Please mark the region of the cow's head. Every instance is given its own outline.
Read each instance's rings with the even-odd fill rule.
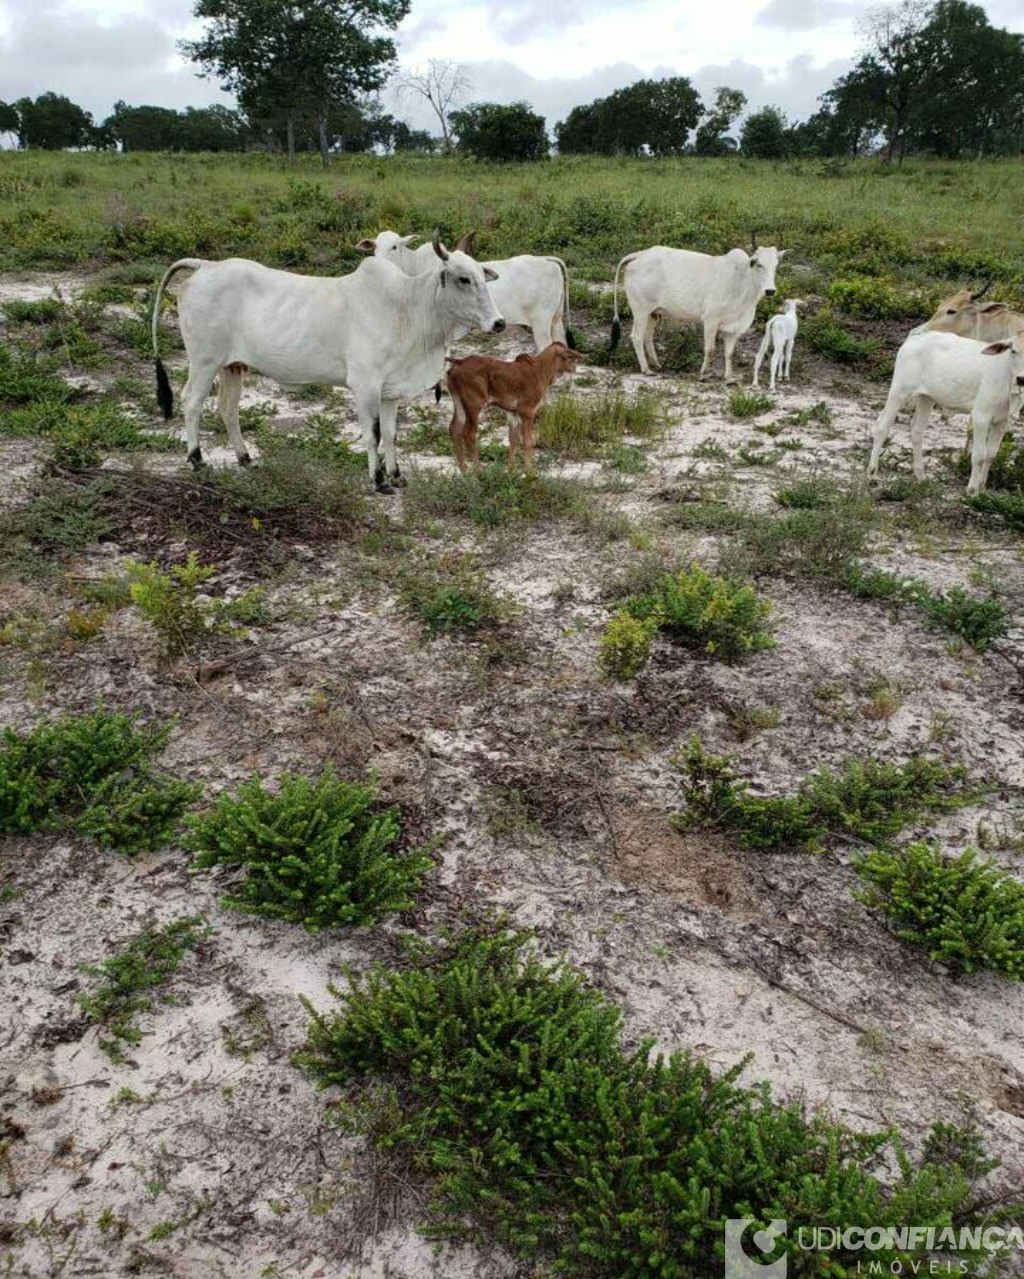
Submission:
[[[556,342],[549,345],[547,352],[553,353],[553,374],[554,378],[575,372],[581,358],[581,353],[571,349],[565,344],[560,342]]]
[[[779,261],[789,250],[780,250],[773,246],[762,246],[754,249],[749,259],[751,269],[758,273],[758,279],[763,293],[769,296],[775,295],[776,287],[775,276]]]
[[[981,353],[986,356],[1008,356],[1008,371],[1014,391],[1018,394],[1024,391],[1024,328],[1017,332],[1013,338],[992,343],[984,348]]]
[[[371,254],[391,261],[400,267],[406,255],[412,253],[411,245],[418,237],[415,233],[403,236],[391,230],[385,229],[374,238],[365,238],[356,243],[355,248],[362,253]]]
[[[476,329],[491,333],[502,333],[506,325],[491,295],[488,284],[498,278],[498,274],[490,268],[482,266],[466,253],[457,249],[450,251],[441,243],[439,229],[434,232],[432,243],[441,265],[439,279],[442,289],[443,307],[452,321],[465,332]]]
[[[1009,307],[1002,303],[980,300],[991,285],[989,280],[981,289],[973,291],[968,288],[960,290],[941,302],[934,314],[929,320],[913,329],[911,335],[930,331],[951,333],[958,336],[984,339],[986,332],[994,337],[1000,330],[1000,321],[1009,311]]]

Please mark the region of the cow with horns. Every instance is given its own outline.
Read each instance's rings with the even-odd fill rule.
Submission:
[[[943,301],[930,319],[913,330],[911,336],[926,332],[946,332],[962,337],[991,343],[1013,338],[1024,325],[1024,314],[1014,311],[1005,303],[980,301],[990,288],[993,280],[988,280],[980,290],[963,289]]]
[[[663,317],[703,325],[704,356],[700,377],[709,375],[719,335],[723,338],[726,382],[734,380],[732,357],[738,340],[751,326],[760,297],[774,295],[777,265],[787,251],[771,247],[758,247],[754,232],[750,254],[738,247],[719,257],[660,245],[624,257],[617,266],[614,287],[614,315],[611,333],[611,350],[617,346],[621,332],[618,304],[619,276],[624,270],[624,287],[633,317],[631,338],[642,373],[660,369],[654,342],[656,322]]]
[[[159,404],[166,420],[173,412],[173,390],[157,350],[161,298],[170,278],[182,271],[193,272],[178,291],[178,317],[190,371],[182,396],[189,462],[202,465],[199,431],[203,403],[218,380],[218,407],[240,465],[250,460],[239,426],[238,411],[244,372],[252,369],[288,387],[309,384],[345,385],[351,388],[367,454],[370,479],[383,494],[403,483],[396,456],[398,402],[421,394],[440,382],[449,345],[474,329],[498,334],[506,325],[487,287],[497,276],[461,251],[448,251],[436,230],[431,244],[440,269],[424,276],[409,276],[388,263],[371,258],[345,277],[312,277],[271,269],[243,258],[214,262],[183,258],[168,267],[155,293],[152,327]]]

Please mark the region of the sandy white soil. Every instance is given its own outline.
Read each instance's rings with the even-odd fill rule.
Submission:
[[[477,905],[499,906],[536,931],[546,952],[567,955],[624,1008],[631,1040],[652,1036],[663,1049],[690,1047],[723,1068],[752,1053],[748,1074],[862,1127],[899,1126],[915,1150],[933,1120],[974,1117],[1003,1166],[994,1184],[1024,1183],[1024,988],[989,973],[956,980],[897,940],[855,898],[849,846],[816,856],[757,857],[669,824],[680,803],[672,756],[696,732],[766,791],[787,790],[818,765],[941,748],[995,788],[981,803],[923,827],[953,852],[977,841],[979,823],[1006,835],[993,855],[1021,874],[1024,819],[1024,567],[1019,539],[970,526],[931,534],[897,528],[874,548],[873,561],[942,586],[995,582],[1019,629],[981,656],[918,620],[829,590],[768,579],[760,586],[776,607],[778,646],[739,666],[719,666],[660,641],[648,672],[627,686],[602,681],[594,664],[609,582],[638,551],[556,522],[488,535],[448,531],[479,553],[493,587],[516,603],[497,666],[482,642],[424,639],[386,587],[355,576],[353,547],[296,548],[293,570],[271,583],[271,601],[302,608],[270,629],[267,654],[206,685],[160,662],[153,637],[131,611],[117,615],[99,638],[40,673],[25,654],[0,651],[0,723],[25,726],[44,714],[106,702],[178,719],[165,762],[215,792],[256,770],[269,777],[333,760],[341,769],[375,768],[385,797],[403,805],[424,833],[442,835],[437,868],[414,915],[370,929],[309,935],[298,927],[244,917],[219,905],[227,877],[193,870],[178,847],[130,861],[87,845],[44,838],[9,839],[0,854],[19,891],[0,907],[0,1115],[9,1136],[0,1163],[0,1273],[28,1277],[155,1273],[191,1279],[285,1275],[311,1279],[499,1279],[527,1273],[497,1252],[430,1245],[416,1233],[422,1189],[390,1180],[361,1139],[325,1122],[324,1101],[289,1060],[306,1028],[300,995],[327,1007],[327,983],[390,954],[389,939],[408,925],[428,934]],[[663,491],[710,474],[730,483],[733,503],[767,508],[784,475],[825,471],[845,480],[864,464],[865,438],[886,388],[836,391],[805,361],[803,375],[754,423],[730,420],[721,384],[583,369],[575,393],[654,387],[666,395],[668,427],[640,476],[622,479],[592,462],[553,468],[596,482],[599,501],[630,516],[665,555],[715,557],[715,538],[675,531],[664,522]],[[146,1035],[123,1066],[109,1063],[73,1001],[88,982],[79,966],[107,957],[145,924],[202,913],[213,931],[168,988],[173,1001],[139,1020]],[[753,428],[826,399],[834,422],[786,428],[803,446],[763,468],[693,458],[701,443],[776,445]],[[0,440],[0,509],[23,501],[39,450],[32,442]],[[317,408],[255,379],[244,402],[276,404],[275,429],[289,429]],[[779,724],[741,742],[731,725],[742,706],[776,707]],[[0,586],[0,620],[30,604],[58,613],[68,602]],[[45,297],[62,277],[0,281],[0,297]],[[962,445],[964,418],[933,420],[928,450]],[[74,572],[98,576],[124,557],[109,545],[76,561]],[[899,693],[890,718],[871,718],[871,689],[884,677]],[[409,481],[448,460],[402,452]],[[908,472],[905,427],[886,460],[889,473]],[[527,804],[528,821],[495,821],[511,793]],[[145,465],[172,473],[183,459],[156,453]],[[348,409],[338,414],[339,435],[359,440]],[[204,439],[212,464],[231,464],[231,453]],[[398,522],[402,496],[385,500]]]

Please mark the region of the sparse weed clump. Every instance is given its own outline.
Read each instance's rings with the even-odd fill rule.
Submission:
[[[619,680],[629,680],[641,672],[649,661],[654,637],[658,629],[657,619],[650,617],[640,619],[625,609],[616,613],[610,620],[601,636],[598,659],[601,670],[608,677]]]
[[[903,765],[851,759],[836,772],[824,768],[806,778],[793,795],[759,796],[751,793],[749,783],[735,777],[730,756],[707,753],[700,739],[693,738],[678,761],[684,806],[676,821],[683,828],[709,826],[734,833],[743,847],[758,852],[816,851],[830,838],[851,837],[874,844],[884,844],[922,813],[949,811],[969,803],[974,793],[968,789],[963,770],[925,756],[914,756]]]
[[[1024,532],[1024,492],[985,492],[966,498],[967,506],[979,514],[995,517],[1017,532]]]
[[[857,895],[869,907],[883,911],[897,936],[924,948],[931,958],[967,974],[978,969],[996,970],[1015,980],[1024,979],[1024,884],[972,850],[948,859],[936,846],[921,841],[899,850],[875,850],[858,860],[856,870],[867,886]]]
[[[855,1134],[826,1116],[773,1100],[767,1085],[741,1086],[743,1063],[718,1076],[691,1054],[654,1055],[651,1042],[625,1048],[620,1011],[567,965],[544,963],[524,935],[479,928],[432,946],[412,942],[407,967],[374,969],[356,978],[345,992],[331,991],[342,1007],[334,1014],[311,1009],[308,1041],[297,1060],[320,1085],[349,1089],[356,1099],[356,1117],[382,1145],[405,1153],[435,1182],[426,1226],[437,1235],[484,1234],[539,1268],[575,1279],[680,1279],[720,1268],[723,1220],[738,1216],[874,1225],[907,1221],[941,1224],[970,1212],[970,1179],[959,1165],[913,1166],[891,1133]],[[889,1187],[870,1175],[888,1156],[902,1171]],[[858,1254],[830,1253],[831,1263],[854,1266]],[[886,1265],[907,1255],[885,1252]]]
[[[408,910],[432,861],[425,851],[404,851],[400,845],[401,832],[398,811],[380,807],[374,783],[344,782],[329,767],[313,778],[285,774],[276,792],[267,790],[257,776],[242,785],[236,795],[221,795],[209,810],[191,818],[185,845],[196,854],[199,867],[223,865],[241,867],[246,874],[225,900],[227,905],[240,910],[301,923],[311,930],[370,922],[389,912]]]
[[[769,620],[772,606],[760,598],[753,587],[739,580],[710,573],[697,563],[674,574],[666,574],[648,593],[627,599],[623,609],[634,618],[649,624],[687,646],[698,649],[719,660],[732,661],[774,646]]]
[[[191,552],[184,564],[176,565],[165,573],[155,562],[147,564],[130,561],[126,566],[132,601],[161,637],[167,656],[178,656],[213,635],[238,633],[240,622],[252,623],[260,619],[264,592],[257,587],[233,601],[204,598],[200,589],[217,572],[213,566],[200,564],[196,552]]]
[[[993,642],[1008,634],[1009,617],[1002,603],[994,597],[980,598],[959,587],[953,587],[946,591],[934,591],[918,579],[900,577],[884,570],[873,570],[854,564],[846,574],[843,585],[857,597],[917,608],[933,623],[958,635],[978,651],[985,651]]]
[[[434,518],[452,515],[468,519],[482,528],[495,528],[519,522],[582,517],[586,510],[585,491],[578,481],[511,470],[499,465],[484,467],[462,475],[438,471],[420,474],[405,493],[404,508],[409,519]]]
[[[772,410],[775,406],[775,401],[768,395],[759,392],[736,388],[731,391],[727,404],[729,415],[738,420],[743,420],[761,415]]]
[[[173,778],[154,767],[152,760],[163,750],[170,730],[141,724],[135,718],[119,713],[100,710],[43,723],[27,734],[6,728],[0,736],[0,832],[71,831],[93,839],[103,846],[130,853],[156,848],[172,839],[185,809],[201,795],[202,786]]]
[[[84,973],[99,980],[92,990],[78,997],[77,1001],[89,1022],[102,1027],[106,1034],[99,1044],[114,1062],[124,1061],[124,1046],[137,1046],[143,1035],[135,1023],[136,1015],[153,1009],[153,992],[164,986],[179,969],[187,953],[196,950],[210,931],[201,916],[193,916],[162,925],[152,925],[130,940],[120,952],[99,964],[84,967]]]
[[[398,576],[399,596],[405,608],[421,621],[427,634],[431,636],[446,634],[471,634],[504,621],[510,613],[509,605],[490,589],[482,572],[474,566],[472,558],[461,554],[439,558],[438,562],[402,569]]]
[[[579,459],[604,456],[627,435],[647,440],[654,439],[661,429],[662,411],[659,399],[649,392],[630,397],[617,392],[587,398],[563,394],[552,397],[539,416],[537,426],[538,446],[565,458]]]

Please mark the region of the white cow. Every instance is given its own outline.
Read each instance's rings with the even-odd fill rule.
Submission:
[[[897,354],[891,386],[884,409],[873,432],[873,443],[868,465],[868,475],[876,476],[881,451],[902,408],[913,400],[914,412],[910,429],[913,452],[913,471],[916,478],[924,478],[923,438],[933,408],[937,405],[948,410],[967,412],[974,410],[984,380],[989,390],[980,410],[987,436],[992,413],[997,420],[1002,411],[995,403],[994,389],[998,365],[986,353],[1002,353],[1009,349],[1004,343],[989,344],[943,332],[913,333],[903,344]],[[970,492],[977,491],[976,476],[979,472],[972,469]],[[974,455],[981,444],[975,422]],[[1011,406],[1007,400],[1006,417],[1020,408]],[[1006,397],[1010,395],[1010,379],[1006,371]]]
[[[991,463],[997,455],[1011,418],[1019,415],[1024,405],[1024,329],[1019,329],[1012,339],[998,341],[985,346],[982,352],[983,372],[971,413],[973,436],[971,474],[967,489],[968,494],[977,494],[985,488]]]
[[[625,291],[634,318],[631,338],[642,373],[660,369],[654,342],[656,321],[663,317],[704,324],[704,358],[701,371],[702,379],[710,372],[719,333],[724,339],[726,381],[733,381],[732,358],[738,338],[751,327],[760,297],[774,295],[777,264],[787,251],[771,247],[755,247],[750,255],[738,247],[719,257],[660,245],[626,256],[618,264],[615,276],[611,347],[614,351],[621,333],[618,305],[619,274],[625,266]]]
[[[793,351],[798,330],[798,319],[797,308],[806,304],[803,299],[787,299],[783,305],[783,311],[769,318],[762,343],[755,360],[752,387],[758,387],[761,366],[770,346],[772,347],[772,357],[770,367],[770,390],[775,391],[777,377],[781,375],[784,380],[789,381]]]
[[[563,260],[553,256],[518,255],[509,259],[484,262],[483,266],[496,272],[499,278],[492,289],[492,295],[507,324],[530,328],[538,353],[554,342],[569,344],[569,307],[567,269]],[[402,236],[392,230],[383,230],[373,239],[363,239],[354,246],[361,252],[370,253],[394,263],[409,274],[416,275],[435,270],[437,263],[429,243],[413,249],[410,243],[418,238],[415,234]],[[475,232],[461,237],[456,248],[473,255]]]
[[[367,453],[370,478],[380,492],[389,493],[401,479],[395,450],[398,403],[432,388],[443,375],[447,345],[475,328],[497,333],[506,327],[487,286],[496,276],[464,253],[445,249],[435,232],[432,250],[440,260],[438,273],[412,278],[384,261],[367,261],[345,278],[310,277],[268,268],[241,258],[212,263],[193,258],[177,260],[164,274],[155,297],[152,329],[159,401],[166,419],[174,405],[170,383],[158,354],[158,320],[162,294],[169,279],[182,269],[195,272],[178,293],[178,315],[190,371],[182,396],[190,463],[202,465],[199,430],[202,407],[215,379],[219,378],[218,407],[241,465],[250,460],[237,420],[243,373],[250,368],[287,386],[310,384],[347,385],[352,391]],[[377,451],[382,444],[387,474]]]

